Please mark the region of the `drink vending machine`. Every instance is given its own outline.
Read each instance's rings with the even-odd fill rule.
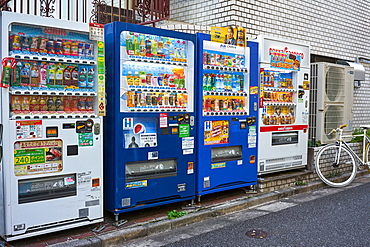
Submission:
[[[247,47],[234,46],[210,41],[210,35],[204,34],[198,34],[198,81],[202,82],[197,88],[197,97],[203,100],[198,102],[198,110],[197,114],[198,132],[197,139],[198,149],[197,174],[197,185],[196,190],[199,202],[202,195],[230,189],[255,185],[257,181],[257,120],[258,112],[258,44],[254,42],[248,42]]]
[[[1,15],[1,56],[2,60],[1,95],[1,118],[4,131],[1,135],[3,153],[0,174],[1,199],[0,236],[9,241],[103,221],[102,182],[102,146],[101,119],[98,115],[97,106],[97,78],[95,72],[97,68],[97,50],[96,41],[90,40],[88,24],[78,23],[3,11]]]
[[[194,90],[194,79],[195,35],[124,23],[114,22],[105,26],[105,38],[106,46],[111,48],[106,51],[108,86],[107,84],[108,110],[105,125],[106,146],[105,155],[106,196],[105,207],[116,215],[117,221],[119,213],[191,199],[195,198],[195,177],[194,173],[195,151]]]
[[[262,174],[305,167],[307,163],[308,127],[309,72],[310,70],[310,46],[307,44],[267,37],[259,35],[258,40],[260,47],[259,59],[260,65],[260,98],[259,119],[260,123],[259,132],[259,152],[258,173]]]

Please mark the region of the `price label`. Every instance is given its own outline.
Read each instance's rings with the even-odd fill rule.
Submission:
[[[44,163],[45,161],[45,149],[26,149],[24,150],[16,150],[14,157],[14,165],[20,165],[31,164]]]
[[[28,156],[21,156],[19,157],[15,157],[14,160],[14,165],[18,165],[29,164],[30,162],[30,157]]]

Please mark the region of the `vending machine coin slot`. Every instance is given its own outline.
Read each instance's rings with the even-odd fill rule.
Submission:
[[[250,126],[256,123],[256,117],[254,116],[252,117],[248,117],[247,120],[248,125]]]
[[[65,129],[75,129],[75,123],[63,123],[62,128]]]
[[[76,133],[90,133],[92,132],[93,122],[92,120],[88,120],[86,121],[76,121]]]
[[[67,156],[71,156],[78,155],[78,145],[68,145],[67,148]]]

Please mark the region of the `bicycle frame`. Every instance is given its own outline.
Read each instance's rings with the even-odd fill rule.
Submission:
[[[339,133],[339,138],[337,139],[337,143],[339,146],[339,151],[336,158],[335,163],[338,164],[339,160],[339,156],[343,144],[346,147],[353,156],[354,157],[362,164],[360,165],[368,165],[366,161],[365,163],[366,158],[365,160],[366,143],[368,143],[370,142],[370,138],[366,135],[366,129],[364,129],[364,133],[360,135],[356,135],[344,136],[342,135],[343,129],[340,128],[338,129]],[[350,137],[356,137],[359,136],[363,136],[363,145],[362,160],[353,150],[343,139],[343,138]]]

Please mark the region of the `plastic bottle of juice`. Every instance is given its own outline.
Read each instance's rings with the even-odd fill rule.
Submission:
[[[65,66],[63,73],[63,83],[64,81],[63,85],[68,86],[72,85],[71,84],[71,67],[69,66]]]
[[[151,57],[153,56],[152,51],[152,43],[151,39],[152,40],[151,36],[147,35],[146,38],[145,42],[146,54],[147,57]]]
[[[126,53],[129,55],[134,55],[134,45],[133,45],[131,32],[127,32],[126,39]]]
[[[153,36],[153,37],[151,41],[151,49],[153,57],[157,57],[157,52],[158,54],[157,47],[157,41],[158,37],[157,36]]]
[[[138,56],[139,54],[140,56],[140,52],[139,39],[138,34],[134,34],[134,41],[133,43],[134,55]]]
[[[24,62],[21,70],[21,86],[29,86],[31,82],[30,81],[30,70],[31,66],[29,62]]]
[[[9,86],[11,83],[13,79],[13,70],[11,64],[11,60],[8,60],[6,64],[3,68],[3,73],[1,81],[2,84]]]
[[[186,88],[185,81],[185,72],[183,68],[181,68],[179,72],[180,72],[180,80],[179,84],[180,82],[180,87],[181,89],[185,89]]]
[[[90,89],[94,88],[94,83],[95,71],[93,67],[92,67],[88,70],[87,77],[87,88],[91,88]]]
[[[15,78],[14,78],[12,86],[20,86],[21,84],[21,76],[22,62],[20,61],[18,61],[15,68]]]
[[[47,85],[47,69],[48,67],[46,63],[44,62],[42,62],[39,69],[39,86],[42,87],[46,87]]]
[[[203,91],[207,91],[207,86],[208,78],[208,74],[204,73],[203,76]]]
[[[78,87],[79,77],[78,66],[72,66],[71,69],[71,82],[70,80],[71,86],[73,86]]]
[[[56,64],[52,63],[51,62],[48,66],[47,75],[48,73],[47,79],[48,77],[48,85],[51,86],[55,85],[56,68],[57,68]]]
[[[140,54],[138,55],[142,56],[146,56],[146,49],[145,40],[145,36],[143,35],[138,36],[140,37],[140,44],[139,42]]]
[[[78,75],[79,73],[78,82],[78,87],[82,88],[86,87],[87,75],[87,68],[85,67],[79,66],[79,70]]]
[[[61,86],[64,85],[63,80],[63,74],[65,67],[66,66],[63,66],[60,62],[57,67],[56,73],[55,76],[55,85]]]
[[[37,63],[33,63],[30,71],[31,83],[31,87],[37,87],[39,82],[39,72],[38,68]]]

